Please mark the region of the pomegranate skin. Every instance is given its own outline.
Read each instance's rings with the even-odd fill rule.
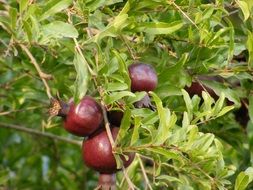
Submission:
[[[108,119],[110,123],[111,124],[115,126],[120,126],[121,124],[122,119],[124,114],[123,113],[122,111],[114,110],[110,111],[108,111],[107,114]]]
[[[204,85],[202,86],[201,85],[200,83],[196,82],[192,82],[192,85],[189,87],[185,87],[185,89],[189,94],[192,98],[195,94],[197,95],[201,97],[202,97],[202,91],[206,91],[205,90],[206,89],[207,91],[210,95],[212,97],[216,100],[218,99],[218,97],[212,89],[205,86]],[[205,89],[203,87],[203,86],[205,87]]]
[[[108,137],[105,129],[101,129],[103,130],[98,131],[91,136],[86,140],[83,141],[82,152],[84,163],[89,167],[103,174],[110,174],[114,173],[118,171],[116,161],[114,156],[112,152],[112,148]],[[123,161],[124,166],[126,167],[130,165],[134,158],[135,154],[129,154],[129,159],[127,160],[123,157],[121,157]],[[113,138],[116,139],[119,129],[118,127],[112,127],[111,130]]]
[[[152,66],[148,64],[140,63],[134,63],[136,64],[131,64],[128,68],[129,74],[131,81],[131,91],[133,92],[140,91],[144,91],[149,92],[147,91],[152,91],[156,88],[158,81],[157,75],[156,72]]]
[[[76,105],[72,102],[70,105],[69,111],[65,120],[64,124],[64,128],[71,133],[78,136],[87,136],[91,134],[99,128],[103,120],[103,116],[101,107],[100,106],[93,98],[89,96],[85,96],[80,102],[80,103]]]

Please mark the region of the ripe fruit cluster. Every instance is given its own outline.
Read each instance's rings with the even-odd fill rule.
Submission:
[[[78,136],[87,137],[89,138],[83,140],[82,152],[84,163],[89,167],[100,173],[99,185],[111,187],[112,185],[114,173],[118,171],[116,161],[113,152],[111,144],[104,126],[103,113],[101,105],[93,98],[85,95],[77,105],[72,100],[67,103],[60,101],[54,101],[53,109],[50,110],[51,114],[62,116],[64,119],[64,128],[69,132]],[[151,91],[155,89],[157,85],[157,76],[155,71],[152,66],[142,63],[136,63],[129,66],[129,75],[131,79],[131,88],[132,92],[141,91]],[[123,112],[112,111],[107,113],[108,119],[110,123],[112,136],[115,141],[123,115]],[[134,154],[129,154],[127,160],[124,156],[120,157],[123,163],[124,167],[126,167],[130,165],[134,158]],[[144,101],[148,100],[144,97]]]

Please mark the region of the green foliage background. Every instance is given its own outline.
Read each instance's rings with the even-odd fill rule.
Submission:
[[[134,152],[138,153],[134,162],[127,170],[127,175],[138,189],[176,189],[180,190],[231,189],[241,190],[253,188],[250,184],[253,178],[252,157],[252,144],[253,140],[252,121],[249,121],[246,127],[236,121],[235,113],[243,104],[248,108],[250,120],[253,120],[252,76],[253,58],[253,16],[252,12],[253,2],[249,0],[237,0],[233,1],[219,0],[214,1],[202,0],[131,0],[127,1],[117,0],[51,0],[47,1],[11,0],[0,0],[0,189],[94,189],[97,183],[97,174],[84,166],[82,162],[80,147],[82,139],[73,136],[62,130],[62,121],[57,118],[49,118],[47,113],[50,102],[49,96],[59,94],[64,101],[74,96],[76,103],[85,94],[91,95],[106,104],[108,109],[121,109],[125,112],[117,143],[116,154],[127,152]],[[150,93],[152,101],[157,108],[155,111],[134,108],[133,103],[141,99],[145,93],[130,93],[130,81],[126,67],[137,60],[153,64],[158,74],[159,83],[155,92]],[[191,98],[183,88],[191,85],[193,80],[213,89],[220,99],[215,100],[206,92],[202,92],[202,99],[196,95]],[[129,183],[120,171],[117,175],[117,185],[119,189],[128,189]],[[216,82],[210,78],[219,76],[222,80]],[[202,80],[204,75],[210,80]],[[153,165],[147,164],[147,160],[151,161]],[[50,86],[46,91],[45,83]],[[244,114],[238,116],[244,119]]]

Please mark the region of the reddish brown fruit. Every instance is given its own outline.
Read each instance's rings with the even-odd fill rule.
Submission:
[[[82,151],[84,163],[89,167],[101,173],[106,174],[110,174],[114,173],[118,171],[116,161],[114,156],[112,152],[112,148],[108,137],[105,129],[100,129],[102,130],[98,131],[91,136],[86,140],[83,141]],[[127,160],[123,157],[122,156],[123,164],[126,167],[130,165],[134,158],[134,154],[130,154],[128,160]],[[115,127],[112,127],[111,130],[113,138],[116,139],[117,133],[118,135],[119,128]]]
[[[131,64],[128,68],[129,74],[131,81],[131,91],[133,92],[140,91],[144,91],[149,92],[147,91],[152,91],[156,88],[158,81],[156,72],[152,66],[148,64],[140,63],[134,63],[136,64]]]
[[[191,97],[195,95],[197,95],[201,97],[202,97],[202,91],[207,91],[210,95],[212,97],[216,100],[218,99],[218,97],[214,91],[212,89],[200,84],[201,83],[196,82],[192,82],[191,86],[190,87],[186,87],[185,89],[189,94]]]
[[[78,136],[86,136],[91,134],[96,131],[99,127],[103,120],[103,116],[101,107],[100,106],[93,98],[89,96],[85,96],[80,102],[79,104],[75,105],[74,105],[73,101],[70,105],[69,110],[66,116],[66,118],[64,124],[64,128],[71,133],[72,133]]]
[[[108,119],[111,125],[118,126],[122,125],[121,124],[122,119],[124,114],[123,113],[122,111],[114,110],[110,111],[108,111],[107,114]]]

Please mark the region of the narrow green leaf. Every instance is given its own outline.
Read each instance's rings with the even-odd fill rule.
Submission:
[[[155,178],[158,180],[165,180],[169,182],[169,183],[174,182],[183,183],[180,181],[181,180],[177,178],[172,176],[166,175],[161,175]]]
[[[26,33],[27,37],[30,43],[32,40],[32,36],[33,38],[32,33],[32,29],[30,25],[27,21],[23,20],[24,29]]]
[[[106,90],[109,91],[118,91],[127,90],[128,89],[128,85],[124,83],[118,83],[120,82],[116,83],[107,83],[106,86]]]
[[[73,25],[69,24],[70,23],[65,23],[61,21],[54,21],[46,25],[42,26],[42,30],[44,35],[47,36],[55,38],[69,37],[70,38],[77,38],[78,36],[78,32]]]
[[[183,88],[181,91],[183,95],[183,96],[186,106],[189,118],[189,121],[191,121],[193,117],[193,107],[191,99],[188,93]]]
[[[89,76],[88,72],[87,63],[85,59],[78,53],[76,51],[75,57],[73,63],[75,67],[75,69],[77,74],[75,84],[75,100],[79,100],[86,94],[88,86]]]
[[[250,119],[253,124],[253,97],[251,94],[249,97],[249,105],[248,110]]]
[[[56,13],[60,12],[65,9],[69,7],[71,5],[72,1],[73,0],[51,0],[49,1],[48,1],[43,11],[43,14],[41,15],[39,20],[41,21],[48,18],[48,17],[52,16]],[[63,27],[62,30],[64,29]]]
[[[131,111],[127,106],[124,112],[124,115],[121,122],[120,127],[119,133],[118,133],[117,137],[116,142],[120,142],[123,137],[127,134],[129,127],[130,129],[131,121]]]
[[[107,95],[105,96],[105,100],[106,104],[110,104],[124,97],[130,96],[135,97],[135,94],[131,92],[127,91],[123,91],[119,92],[114,92],[109,95]]]
[[[170,130],[169,129],[175,125],[176,119],[177,119],[175,114],[173,113],[171,116],[170,110],[166,108],[163,108],[162,102],[158,96],[154,93],[152,92],[150,93],[154,100],[156,105],[158,114],[160,121],[159,120],[159,125],[156,136],[153,143],[157,145],[162,144],[166,141],[169,136],[170,132]]]
[[[247,49],[249,53],[249,55],[248,64],[251,66],[249,67],[253,67],[253,33],[250,31],[248,31],[248,33],[246,45]]]
[[[86,6],[90,11],[94,11],[100,8],[101,7],[115,4],[123,1],[121,0],[94,0],[92,1],[88,1],[90,2],[86,4]]]
[[[238,95],[238,93],[237,93],[233,90],[229,88],[223,84],[215,81],[211,81],[203,80],[201,82],[206,86],[212,89],[217,94],[221,94],[223,92],[226,98],[227,98],[231,101],[235,103],[236,105],[240,105],[240,99]]]
[[[235,184],[234,190],[245,190],[249,184],[251,181],[252,183],[253,177],[253,168],[251,167],[250,167],[245,170],[247,171],[242,172],[237,176]]]
[[[130,146],[134,145],[138,140],[139,138],[139,130],[141,123],[141,118],[139,117],[135,117],[134,122],[134,129],[132,134]]]
[[[29,0],[20,0],[19,3],[19,9],[20,13],[24,11],[27,7],[29,2]]]
[[[230,111],[234,109],[234,106],[227,106],[225,107],[221,110],[217,116],[218,117],[220,117],[224,115]]]
[[[117,58],[119,67],[119,71],[123,76],[126,83],[126,85],[127,83],[129,87],[131,82],[129,75],[128,76],[128,71],[127,66],[125,61],[122,57],[120,53],[116,50],[113,49],[112,52],[115,56]]]
[[[222,108],[224,103],[225,97],[224,93],[221,93],[221,94],[217,102],[216,102],[214,107],[213,108],[213,114],[216,115],[219,113]]]
[[[195,148],[199,150],[200,151],[206,152],[213,142],[215,137],[213,134],[208,133],[203,135],[193,144],[193,148]]]
[[[133,97],[129,97],[127,100],[128,103],[131,104],[136,102],[142,99],[143,97],[144,99],[144,97],[147,93],[143,91],[141,92],[135,92],[135,95],[137,96]]]
[[[147,148],[147,150],[161,155],[165,156],[167,160],[173,159],[176,160],[181,161],[181,159],[180,155],[179,155],[176,153],[172,151],[170,151],[160,147],[157,147],[153,148]]]
[[[250,14],[250,11],[248,5],[245,1],[239,0],[236,1],[243,13],[244,17],[244,21],[245,21],[249,18]]]
[[[187,113],[188,112],[184,112],[182,123],[182,127],[185,128],[189,126],[190,124],[189,117]]]
[[[155,35],[158,34],[170,34],[180,29],[184,25],[182,21],[174,21],[176,22],[168,23],[161,22],[149,23],[142,23],[137,27],[137,31],[142,31],[151,34]]]
[[[17,21],[17,13],[18,13],[17,9],[10,7],[9,10],[10,17],[11,25],[12,30],[15,30]]]

